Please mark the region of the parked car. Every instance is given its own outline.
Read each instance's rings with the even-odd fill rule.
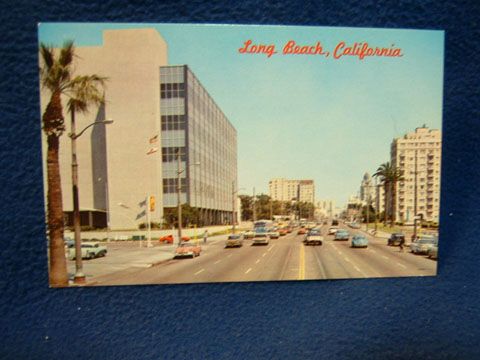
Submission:
[[[234,247],[241,247],[243,244],[243,235],[239,234],[232,234],[228,236],[228,237],[225,244],[225,248]]]
[[[252,245],[268,245],[269,243],[269,234],[266,228],[257,228],[255,232],[255,236],[253,240]]]
[[[368,239],[363,235],[355,235],[352,237],[351,246],[353,248],[361,247],[365,248],[368,247]]]
[[[338,230],[338,227],[336,226],[331,226],[328,230],[328,235],[335,235]]]
[[[323,237],[319,229],[311,229],[306,235],[303,241],[304,245],[322,245],[323,241]]]
[[[81,249],[82,259],[91,259],[106,256],[107,252],[106,246],[101,245],[97,242],[83,242],[81,245]],[[76,257],[76,252],[75,245],[68,248],[68,259],[73,261]]]
[[[387,242],[387,245],[390,246],[399,246],[401,241],[403,240],[403,243],[405,243],[405,235],[402,233],[392,233]]]
[[[174,236],[171,234],[164,236],[159,239],[159,242],[162,243],[166,243],[173,244],[174,242]],[[182,236],[182,241],[189,241],[192,239],[188,236]]]
[[[438,244],[433,246],[427,251],[428,258],[434,259],[437,259],[438,257]]]
[[[193,243],[187,242],[183,242],[175,249],[175,253],[174,258],[183,257],[189,257],[193,258],[197,256],[200,256],[201,250],[201,246]]]
[[[335,234],[334,240],[344,240],[348,241],[350,237],[350,235],[348,231],[347,230],[339,229],[338,229]]]
[[[251,230],[249,230],[244,233],[244,239],[253,239],[255,236],[255,231]]]
[[[430,248],[431,248],[436,245],[437,245],[437,238],[433,236],[430,236],[424,235],[422,236],[421,236],[415,241],[410,244],[410,249],[412,253],[417,254],[427,254]]]

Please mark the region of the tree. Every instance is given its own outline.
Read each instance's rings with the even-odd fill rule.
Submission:
[[[380,178],[380,183],[384,186],[385,200],[385,209],[384,224],[386,225],[390,214],[390,218],[391,226],[395,225],[396,215],[396,191],[397,183],[404,180],[401,171],[398,167],[394,167],[389,161],[380,165],[376,172],[373,176]]]
[[[248,195],[239,195],[239,197],[241,201],[241,217],[243,221],[253,220],[253,197]]]
[[[61,182],[59,164],[59,139],[65,130],[62,101],[62,96],[70,97],[69,110],[74,117],[75,110],[84,112],[92,102],[96,104],[99,93],[94,87],[102,82],[100,77],[96,75],[88,76],[78,76],[73,78],[73,70],[75,51],[73,41],[67,41],[60,50],[58,55],[54,48],[41,43],[40,48],[40,57],[41,61],[40,72],[40,78],[42,89],[48,90],[50,94],[50,99],[42,116],[42,127],[47,139],[47,222],[49,238],[49,282],[52,287],[67,286],[68,282],[64,245],[64,224]]]

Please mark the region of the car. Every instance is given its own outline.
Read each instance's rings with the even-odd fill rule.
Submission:
[[[354,248],[361,247],[365,248],[368,247],[368,239],[363,235],[354,235],[352,238],[351,243],[351,247]]]
[[[280,236],[284,236],[287,235],[288,232],[287,232],[286,228],[281,228],[280,230],[279,228],[279,232],[278,230]]]
[[[253,239],[255,236],[255,231],[251,230],[249,230],[244,233],[244,239]]]
[[[82,259],[94,259],[94,258],[106,256],[107,252],[106,246],[101,245],[97,242],[83,242],[81,245],[81,249]],[[68,248],[68,260],[75,260],[76,256],[76,252],[75,245]]]
[[[339,224],[338,220],[334,219],[333,221],[332,219],[332,226],[338,226]]]
[[[304,245],[322,245],[323,241],[323,237],[320,230],[318,229],[311,229],[306,235],[303,241]]]
[[[268,230],[268,235],[270,239],[278,239],[280,236],[280,234],[277,227],[275,227]]]
[[[267,229],[265,228],[257,228],[255,232],[255,236],[252,242],[252,245],[268,245],[269,243],[269,233]]]
[[[429,258],[433,259],[437,259],[438,257],[438,245],[434,245],[429,249],[427,253],[428,257]]]
[[[174,258],[184,257],[188,257],[195,258],[196,256],[200,256],[201,250],[202,250],[200,245],[197,245],[188,241],[184,242],[183,242],[175,249],[175,253]]]
[[[286,232],[288,233],[292,233],[293,230],[291,226],[289,226],[285,228]]]
[[[343,229],[338,229],[335,234],[334,239],[335,240],[343,240],[348,241],[350,237],[350,235],[348,231]]]
[[[388,246],[399,246],[403,239],[403,243],[405,243],[405,235],[402,233],[392,233],[390,237],[388,238],[387,243]]]
[[[331,226],[328,230],[328,235],[335,235],[338,230],[338,227],[336,226]]]
[[[359,229],[360,227],[360,225],[359,224],[355,222],[352,222],[348,225],[352,228],[355,229]]]
[[[165,243],[172,244],[174,243],[174,236],[171,234],[164,236],[159,238],[159,242],[161,243]],[[192,239],[188,236],[182,236],[182,241],[188,241]]]
[[[297,235],[304,235],[308,232],[307,231],[306,229],[302,227],[303,228],[301,228],[297,231]]]
[[[243,244],[243,235],[239,234],[232,234],[228,236],[228,237],[225,244],[225,248],[234,247],[241,247]]]
[[[410,251],[415,254],[427,254],[430,248],[438,244],[437,237],[425,235],[421,235],[418,239],[410,244]]]

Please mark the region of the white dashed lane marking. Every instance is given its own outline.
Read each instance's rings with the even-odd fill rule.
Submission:
[[[197,275],[203,272],[205,270],[203,269],[202,269],[198,271],[193,275]]]
[[[261,259],[256,260],[255,264],[257,264],[261,261],[260,260]]]
[[[221,260],[217,260],[217,261],[213,263],[216,264],[217,264],[221,262]]]
[[[406,266],[402,264],[397,262],[397,265],[403,268],[408,268]]]
[[[252,269],[253,268],[249,268],[245,273],[246,274],[248,274]]]

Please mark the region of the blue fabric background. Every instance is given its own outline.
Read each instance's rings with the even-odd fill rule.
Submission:
[[[480,359],[479,254],[480,193],[479,40],[480,5],[478,1],[360,1],[317,2],[309,1],[218,1],[181,0],[164,2],[115,0],[79,1],[1,1],[0,28],[3,39],[0,43],[0,170],[0,358],[70,359],[207,358],[285,358],[378,359],[397,358]],[[412,28],[446,30],[441,229],[439,275],[434,278],[368,279],[361,280],[118,287],[59,289],[48,288],[40,139],[37,62],[37,25],[41,21],[190,22]]]

